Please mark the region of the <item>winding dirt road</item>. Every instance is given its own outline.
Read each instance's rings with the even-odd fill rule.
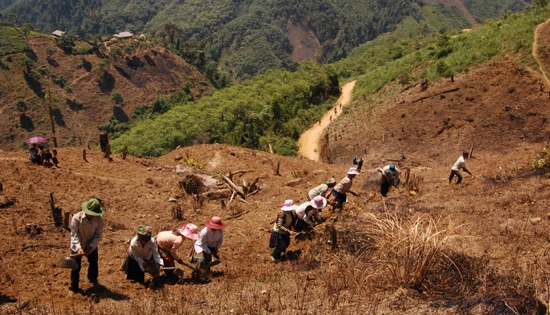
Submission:
[[[320,140],[324,130],[330,123],[334,119],[342,113],[343,107],[347,105],[351,101],[353,88],[354,88],[356,81],[351,81],[343,86],[341,89],[341,94],[335,103],[334,108],[330,110],[321,118],[320,123],[317,123],[301,135],[299,139],[299,154],[304,157],[314,161],[319,161],[319,151]]]

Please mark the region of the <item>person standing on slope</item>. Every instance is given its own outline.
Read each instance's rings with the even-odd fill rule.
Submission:
[[[449,178],[449,184],[451,183],[455,175],[457,176],[457,180],[456,184],[460,184],[462,180],[462,176],[460,172],[460,169],[464,170],[464,171],[470,175],[472,175],[472,174],[466,167],[466,165],[465,160],[469,157],[469,153],[468,151],[464,151],[462,155],[456,161],[452,167],[451,172]]]
[[[101,205],[101,201],[97,198],[92,198],[81,204],[81,210],[72,217],[70,228],[70,249],[75,261],[77,262],[78,268],[71,271],[69,290],[74,293],[83,293],[79,286],[81,263],[82,257],[86,256],[88,263],[87,279],[96,287],[98,284],[98,245],[102,238],[104,228],[103,213],[103,209]]]

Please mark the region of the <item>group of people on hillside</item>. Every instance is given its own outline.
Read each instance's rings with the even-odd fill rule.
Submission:
[[[208,274],[214,258],[219,261],[219,250],[222,245],[225,225],[219,216],[215,216],[205,222],[205,226],[199,233],[197,225],[190,223],[184,224],[181,228],[170,231],[161,231],[154,238],[151,226],[142,225],[135,228],[136,235],[131,239],[122,268],[126,273],[126,279],[145,284],[145,274],[151,274],[154,287],[162,285],[164,279],[171,283],[182,281],[181,275],[175,273],[175,263],[185,264],[184,259],[195,265],[197,270],[203,270]],[[324,207],[330,204],[333,210],[342,210],[348,192],[355,194],[351,190],[354,177],[360,173],[362,161],[355,158],[353,167],[348,170],[345,177],[338,183],[333,177],[308,191],[307,201],[297,206],[292,199],[284,200],[270,233],[269,246],[272,250],[270,257],[272,261],[278,262],[285,257],[287,249],[291,243],[290,236],[309,231],[324,220],[320,213]],[[98,245],[102,237],[104,229],[102,201],[98,198],[91,198],[81,204],[81,208],[72,218],[70,228],[71,232],[70,243],[71,254],[79,267],[71,271],[69,290],[73,292],[82,292],[79,287],[81,263],[82,257],[87,257],[88,264],[87,278],[94,286],[98,285]],[[400,181],[400,171],[393,163],[375,170],[381,173],[380,192],[385,198],[391,186],[397,187]],[[456,176],[458,185],[462,180],[461,169],[471,175],[464,162],[470,155],[465,150],[452,167],[449,182]],[[177,253],[186,240],[195,242],[187,258],[183,258]],[[202,277],[203,282],[209,280]]]
[[[205,222],[205,227],[199,232],[197,225],[190,223],[184,224],[181,228],[170,231],[161,231],[155,237],[150,226],[142,225],[137,227],[135,231],[136,235],[130,240],[121,269],[126,272],[126,279],[146,285],[145,274],[151,274],[153,287],[160,287],[166,282],[173,284],[182,281],[182,274],[176,273],[175,262],[186,264],[183,259],[187,259],[196,271],[201,271],[201,278],[197,281],[209,281],[202,276],[209,275],[213,259],[219,260],[219,250],[223,242],[223,231],[225,226],[220,217],[214,216],[209,220]],[[73,215],[70,226],[71,234],[71,255],[79,267],[72,270],[69,289],[72,293],[83,293],[79,286],[81,263],[82,257],[86,257],[88,261],[87,277],[94,287],[98,285],[98,245],[102,238],[104,229],[102,201],[98,198],[92,198],[82,203],[80,211]],[[186,258],[181,257],[177,252],[186,240],[194,242],[189,254]]]
[[[348,170],[346,175],[338,184],[333,177],[308,191],[307,201],[297,206],[293,200],[289,199],[284,201],[282,205],[272,228],[268,246],[273,249],[271,253],[270,257],[273,262],[278,262],[284,258],[287,249],[291,242],[290,236],[299,234],[312,229],[318,224],[323,222],[323,219],[319,212],[328,204],[332,206],[332,211],[337,210],[341,211],[346,200],[348,192],[357,195],[351,189],[355,176],[359,174],[363,163],[363,159],[357,160],[357,156],[355,156],[352,167]],[[375,170],[381,174],[380,185],[380,193],[385,199],[391,187],[398,187],[400,180],[400,169],[394,164],[390,164]],[[459,170],[463,170],[472,176],[470,171],[466,168],[465,160],[469,157],[469,152],[465,150],[452,167],[449,179],[450,184],[455,176],[458,178],[456,183],[460,184],[462,180],[462,176]]]
[[[57,156],[57,149],[50,150],[49,148],[44,148],[44,145],[31,144],[29,147],[29,158],[31,163],[48,167],[54,166],[57,167],[59,162]]]
[[[362,159],[358,160],[356,155],[352,166],[347,172],[345,177],[337,183],[333,176],[327,181],[309,190],[307,196],[307,201],[297,206],[292,199],[285,200],[281,207],[272,229],[269,241],[269,247],[273,249],[270,258],[273,262],[278,262],[286,256],[286,251],[291,242],[290,236],[310,231],[318,224],[323,222],[323,218],[319,212],[328,204],[332,207],[332,211],[338,210],[342,211],[344,203],[347,201],[347,193],[358,195],[351,190],[354,178],[359,174],[363,163]],[[399,184],[399,177],[400,171],[393,163],[383,168],[376,169],[382,173],[381,188],[381,193],[385,198],[391,185],[396,186]]]

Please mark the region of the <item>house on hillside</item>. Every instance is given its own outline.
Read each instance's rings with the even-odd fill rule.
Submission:
[[[51,33],[51,34],[56,37],[60,37],[65,34],[65,32],[60,30],[56,30]]]
[[[117,34],[114,34],[113,37],[119,39],[129,39],[133,37],[135,35],[130,32],[126,31],[125,32],[121,32]]]

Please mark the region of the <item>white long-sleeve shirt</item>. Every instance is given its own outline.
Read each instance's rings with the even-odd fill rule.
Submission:
[[[70,246],[71,250],[74,254],[80,249],[86,249],[86,247],[93,249],[97,248],[99,242],[101,241],[104,228],[103,216],[92,216],[86,215],[82,210],[72,217],[70,231],[71,229]]]
[[[135,236],[130,243],[129,250],[129,254],[138,264],[141,270],[144,271],[144,262],[149,261],[152,257],[155,262],[161,266],[164,264],[158,252],[158,246],[156,242],[155,242],[153,238],[144,245],[143,246],[139,240],[138,242],[138,236]]]
[[[319,223],[322,219],[319,213],[317,208],[311,206],[310,202],[305,202],[301,204],[294,210],[298,218],[306,222],[309,226],[314,226],[315,224],[312,220],[313,216]]]
[[[203,252],[207,254],[211,254],[209,247],[215,248],[218,250],[221,246],[223,242],[223,230],[213,230],[205,226],[201,231],[198,236],[197,240],[196,240],[194,245],[194,249],[196,253],[201,253]]]

